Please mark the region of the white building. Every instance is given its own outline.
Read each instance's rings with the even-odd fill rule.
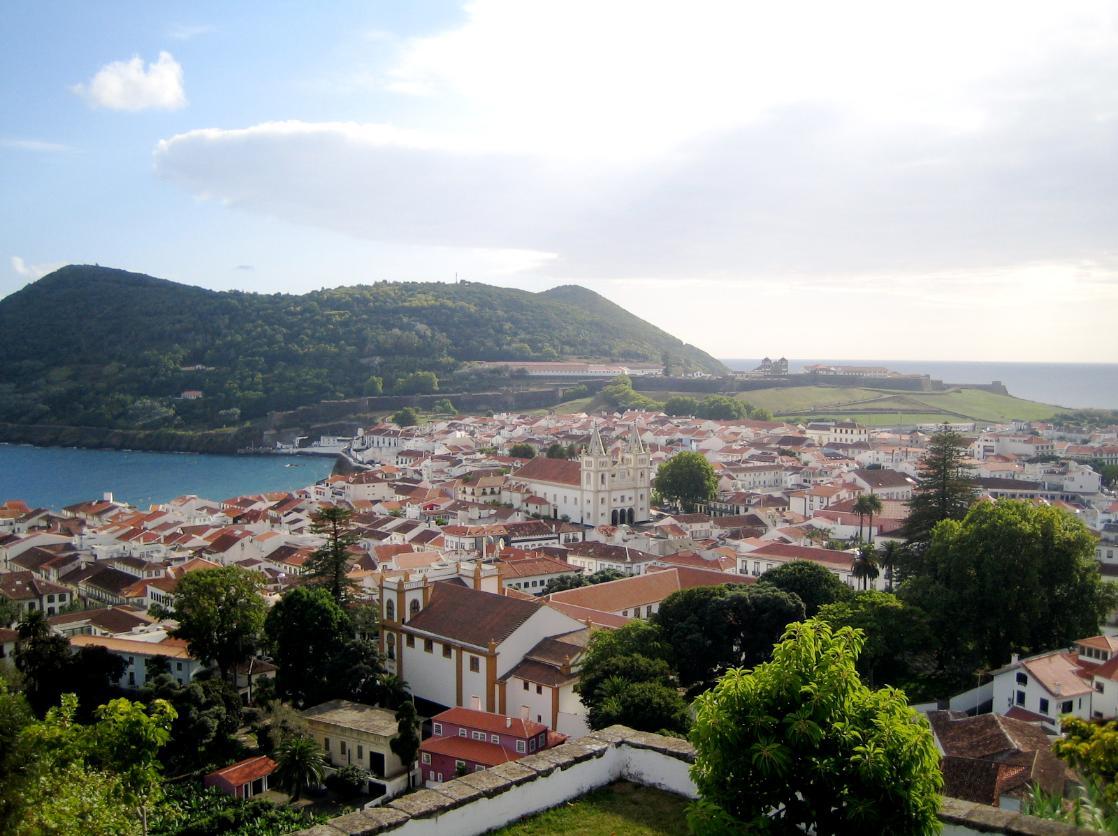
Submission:
[[[599,433],[595,427],[588,449],[579,461],[535,457],[513,475],[514,481],[525,484],[532,493],[550,502],[553,516],[566,518],[573,522],[592,525],[633,523],[648,521],[652,476],[650,457],[635,429],[631,430],[626,444],[617,459],[607,453]]]

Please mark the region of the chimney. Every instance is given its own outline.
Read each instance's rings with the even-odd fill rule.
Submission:
[[[529,722],[529,714],[530,710],[528,705],[522,705],[520,708],[520,719],[525,723]]]
[[[511,717],[506,716],[506,728],[510,728],[511,727],[512,719]]]
[[[471,698],[471,709],[475,711],[481,711],[481,701],[479,696],[473,695]]]
[[[1011,653],[1011,664],[1015,664],[1019,662],[1020,657],[1019,653]]]

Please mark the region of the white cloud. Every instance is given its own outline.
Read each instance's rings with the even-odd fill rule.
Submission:
[[[64,262],[58,262],[46,264],[27,264],[24,259],[18,256],[11,256],[10,263],[13,271],[18,275],[33,281],[63,266]]]
[[[71,146],[65,144],[39,140],[28,139],[0,138],[0,147],[27,151],[49,153],[62,153],[74,150]]]
[[[675,310],[670,290],[639,303],[661,311],[653,319],[707,346],[712,326],[738,340],[738,313],[756,300],[781,307],[780,297],[796,293],[796,316],[808,315],[806,331],[833,336],[836,322],[873,321],[872,334],[905,340],[918,332],[895,324],[966,308],[974,328],[987,334],[1000,309],[1021,317],[1020,333],[1062,333],[1069,345],[1086,340],[1086,332],[1050,330],[1047,301],[1068,299],[1115,316],[1113,239],[1118,201],[1118,31],[1107,3],[946,2],[925,8],[891,2],[755,4],[596,3],[483,0],[468,5],[464,24],[441,34],[402,42],[399,62],[376,74],[390,90],[426,97],[405,107],[441,129],[424,133],[389,124],[283,122],[192,131],[158,143],[156,171],[198,195],[242,209],[371,241],[509,254],[505,263],[522,284],[564,279],[638,290],[653,280],[685,290],[698,280],[724,289],[725,303],[694,293]],[[850,352],[812,351],[817,356],[850,356]],[[616,301],[636,307],[628,292]]]
[[[167,35],[173,39],[183,41],[190,40],[197,37],[211,33],[215,30],[214,26],[206,24],[174,24],[169,29]]]
[[[127,61],[115,61],[103,66],[88,83],[75,85],[72,90],[94,106],[117,110],[136,111],[148,109],[160,109],[173,110],[184,107],[187,103],[183,86],[183,69],[169,52],[161,51],[156,62],[149,62],[146,68],[138,55]]]

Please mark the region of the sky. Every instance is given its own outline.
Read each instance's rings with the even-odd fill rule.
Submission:
[[[713,355],[1118,363],[1118,2],[724,2],[477,0],[473,2],[63,2],[6,2],[0,52],[0,297],[66,263],[98,263],[217,289],[294,292],[381,280],[453,281],[456,277],[531,290],[580,283]]]

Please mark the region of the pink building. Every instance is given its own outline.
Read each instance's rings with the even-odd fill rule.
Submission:
[[[563,735],[552,732],[543,724],[529,720],[525,717],[513,718],[474,709],[455,707],[441,713],[432,718],[432,737],[422,742],[420,750],[420,764],[424,782],[440,783],[452,779],[461,773],[478,771],[531,754],[562,742],[567,738]]]

